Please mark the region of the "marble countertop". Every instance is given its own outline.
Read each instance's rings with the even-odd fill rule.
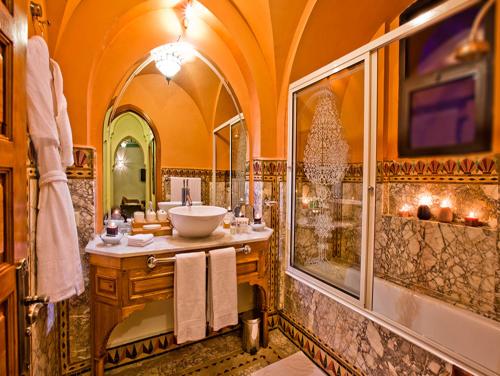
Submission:
[[[268,240],[274,231],[267,227],[262,231],[257,232],[253,231],[243,234],[231,235],[228,229],[223,229],[219,226],[209,237],[201,238],[186,238],[179,236],[175,230],[172,236],[163,236],[155,237],[152,243],[144,247],[133,247],[127,245],[127,236],[123,237],[120,244],[114,245],[105,245],[98,235],[86,245],[86,252],[88,253],[121,258],[172,252],[184,251],[215,247],[222,247],[245,243],[249,243]]]

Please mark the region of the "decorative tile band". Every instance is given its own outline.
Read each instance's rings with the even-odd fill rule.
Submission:
[[[269,176],[273,176],[286,177],[286,172],[287,160],[253,160],[253,168],[254,180],[263,180],[264,177]]]
[[[410,160],[388,161],[377,162],[377,179],[383,178],[384,181],[395,182],[409,182],[460,183],[496,184],[499,180],[498,175],[499,164],[498,163],[498,154],[480,158],[448,159],[418,160]],[[361,181],[363,174],[363,163],[354,163],[350,164],[344,179],[345,182],[357,182]],[[303,164],[301,161],[297,166],[296,176],[304,176]]]
[[[106,365],[106,369],[109,369],[129,364],[181,348],[182,347],[193,344],[193,342],[183,345],[179,345],[175,344],[174,336],[173,332],[167,332],[141,340],[111,348],[107,350]],[[238,330],[241,326],[237,325],[233,327],[224,329],[212,335],[206,337],[205,339]],[[270,329],[276,328],[278,324],[278,314],[268,316],[268,324]]]
[[[73,148],[74,160],[74,165],[66,169],[66,172],[68,179],[95,179],[95,149],[91,147],[76,146]],[[38,172],[36,166],[36,159],[34,149],[30,143],[28,158],[27,174],[28,178],[38,178]]]
[[[329,375],[335,376],[354,375],[358,376],[363,375],[361,371],[341,358],[340,356],[330,349],[315,336],[282,312],[280,310],[278,320],[278,328],[291,340],[324,371]]]
[[[166,197],[167,191],[170,195],[170,182],[169,177],[196,177],[201,178],[202,183],[201,190],[201,198],[204,203],[210,203],[210,184],[212,181],[213,173],[213,169],[201,169],[179,168],[170,168],[162,167],[161,171],[162,187],[162,200]],[[229,171],[225,170],[216,170],[216,182],[229,182]]]

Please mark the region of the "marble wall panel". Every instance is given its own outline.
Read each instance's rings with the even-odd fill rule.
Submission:
[[[76,216],[78,220],[77,225],[80,251],[85,287],[85,292],[80,296],[71,298],[66,303],[66,319],[69,323],[66,329],[68,332],[67,337],[67,357],[66,361],[70,363],[81,362],[90,359],[90,348],[89,346],[91,338],[90,327],[90,303],[89,267],[88,256],[85,252],[85,247],[90,239],[94,236],[95,230],[95,180],[70,179],[68,183]]]
[[[495,274],[500,267],[498,262],[499,254],[497,247],[497,231],[484,227],[474,227],[390,216],[383,216],[376,226],[374,269],[376,275],[401,285],[491,318],[500,320],[500,316],[495,306]]]
[[[324,295],[289,277],[285,277],[284,312],[316,337],[340,358],[360,369],[364,374],[372,376],[401,375],[436,375],[443,376],[452,374],[452,365],[410,343],[388,330],[376,324]]]

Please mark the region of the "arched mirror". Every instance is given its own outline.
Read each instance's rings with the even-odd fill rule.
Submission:
[[[136,211],[142,211],[151,204],[156,208],[159,202],[166,202],[174,206],[179,204],[178,184],[188,177],[194,205],[236,206],[239,202],[246,201],[248,187],[245,182],[248,150],[247,132],[243,114],[230,86],[219,69],[201,54],[182,43],[174,43],[155,49],[141,61],[124,82],[109,108],[104,129],[104,203],[105,217],[118,210],[128,218]],[[165,63],[165,57],[173,53],[179,58],[178,73],[173,72]],[[171,48],[178,48],[174,53]]]

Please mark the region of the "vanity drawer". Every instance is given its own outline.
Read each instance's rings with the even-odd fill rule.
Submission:
[[[130,260],[130,268],[124,272],[124,305],[142,304],[151,301],[173,298],[174,277],[175,263],[161,264],[152,269],[147,268],[147,257],[142,257],[134,260]],[[266,269],[266,261],[268,253],[268,242],[260,242],[250,244],[251,252],[247,254],[238,251],[236,259],[238,283],[251,282],[265,277]],[[167,256],[157,256],[158,258],[165,257],[171,257],[174,255],[170,254]],[[240,245],[235,245],[236,249],[244,246],[244,243]]]
[[[130,270],[126,272],[125,285],[126,283],[125,305],[142,303],[155,300],[166,299],[173,297],[174,273],[174,264],[169,265],[163,265],[151,270],[146,267],[139,269]]]

